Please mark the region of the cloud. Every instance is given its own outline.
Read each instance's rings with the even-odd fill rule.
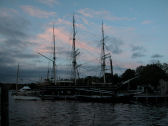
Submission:
[[[140,23],[142,24],[151,24],[153,22],[150,20],[144,20],[144,21]]]
[[[109,11],[101,10],[99,11],[87,8],[82,9],[78,10],[78,13],[86,17],[92,18],[95,17],[102,17],[104,19],[112,21],[129,21],[136,20],[136,18],[134,17],[128,18],[130,17],[121,17],[113,16]]]
[[[87,8],[83,9],[78,10],[78,13],[86,17],[90,17],[91,18],[95,16],[104,15],[108,15],[109,12],[107,11],[97,11]]]
[[[134,41],[135,35],[135,28],[133,27],[127,27],[119,26],[121,27],[112,26],[104,24],[104,29],[105,35],[107,34],[108,36],[112,36],[121,40],[125,43],[129,44],[130,43],[134,42],[135,40]]]
[[[25,65],[21,64],[20,63],[19,79],[19,83],[27,83],[43,81],[47,76],[48,66],[46,67],[42,66],[44,67],[37,67],[37,65],[35,70],[34,67],[35,66],[27,68]],[[0,64],[0,84],[1,82],[6,83],[15,83],[16,81],[17,64],[14,66],[1,66]],[[71,78],[71,72],[70,67],[68,67],[64,65],[60,65],[58,66],[57,67],[57,78],[60,77],[66,79],[64,78],[68,79],[66,78]],[[53,68],[49,67],[50,73],[50,77],[52,77],[52,69]],[[42,81],[41,79],[42,77]]]
[[[137,19],[135,17],[131,18],[127,17],[122,17],[112,16],[108,15],[110,16],[106,16],[105,19],[112,21],[132,21]]]
[[[59,0],[38,0],[39,2],[45,5],[47,5],[51,7],[55,5],[58,5],[60,3]]]
[[[89,21],[83,17],[81,17],[81,19],[83,22],[83,23],[88,25],[89,23]]]
[[[136,58],[143,57],[146,56],[140,52],[136,52],[132,54],[132,58]]]
[[[66,20],[61,18],[57,18],[59,19],[55,22],[53,22],[57,25],[65,25],[72,26],[72,22]]]
[[[25,60],[35,58],[39,57],[38,56],[38,55],[30,53],[26,53],[22,51],[24,50],[15,49],[11,49],[9,50],[5,48],[6,49],[1,49],[0,54],[1,61],[0,64],[2,66],[11,65],[17,63],[18,59],[20,60],[20,59],[24,60],[23,59]]]
[[[161,62],[157,59],[152,59],[150,60],[149,61],[150,64],[156,64]]]
[[[123,41],[117,38],[113,37],[107,37],[107,39],[105,39],[107,44],[106,46],[107,50],[108,50],[115,54],[120,54],[122,51],[121,46],[123,45]]]
[[[4,12],[7,14],[5,15],[0,15],[0,34],[1,34],[3,39],[2,39],[0,44],[2,45],[1,47],[3,46],[8,48],[8,46],[13,47],[15,47],[27,44],[28,43],[30,42],[23,42],[22,39],[24,39],[28,36],[26,32],[27,32],[27,28],[29,27],[31,23],[27,20],[17,14],[16,15],[16,11],[12,11],[15,13],[11,13],[13,12],[9,10],[9,11]]]
[[[133,44],[132,49],[132,53],[133,51],[132,56],[132,58],[137,58],[144,57],[146,55],[144,53],[146,52],[145,48],[142,46],[134,46]]]
[[[17,64],[17,62],[21,61],[22,59],[22,63],[24,63],[28,60],[26,59],[31,59],[36,58],[36,55],[31,52],[33,51],[29,50],[29,46],[32,46],[32,43],[29,41],[28,40],[29,35],[27,30],[31,23],[30,22],[19,15],[16,10],[6,9],[5,14],[6,15],[0,15],[0,33],[2,38],[0,41],[0,60],[1,58],[0,66],[4,67],[7,66],[13,66]]]
[[[22,17],[18,15],[16,10],[12,10],[8,9],[10,10],[5,9],[5,14],[2,14],[0,13],[0,34],[6,37],[15,38],[20,37],[22,38],[26,36],[25,31],[27,30],[27,26],[30,25],[30,24],[31,23]],[[3,10],[0,10],[0,12],[4,13],[3,12]]]
[[[154,59],[155,58],[162,58],[164,56],[159,54],[155,54],[150,57],[152,58]]]
[[[16,9],[8,8],[1,8],[0,11],[0,17],[12,17],[14,15],[18,15],[18,11],[14,10]]]
[[[36,39],[35,42],[37,42],[39,45],[41,42],[41,47],[36,49],[37,52],[48,52],[48,49],[44,48],[48,46],[46,45],[49,44],[45,42],[49,41],[53,41],[51,40],[52,36],[52,29],[53,31],[52,27],[47,27],[44,33],[42,33],[38,34]],[[66,32],[63,28],[55,28],[56,43],[59,44],[56,46],[60,46],[60,45],[65,47],[68,46],[72,46],[72,40],[70,40],[70,34]],[[100,50],[87,44],[85,43],[87,42],[81,41],[77,41],[76,44],[77,48],[83,49],[90,52],[97,52]]]
[[[57,46],[55,47],[56,53],[56,57],[68,56],[71,57],[71,50],[68,50],[67,48],[60,46],[59,47]],[[45,46],[47,47],[44,47],[47,51],[48,52],[51,54],[53,53],[53,47],[49,46]]]
[[[82,77],[89,76],[100,76],[101,74],[101,68],[100,64],[90,65],[92,64],[88,65],[82,65],[79,70],[80,74]],[[113,69],[114,73],[117,73],[121,74],[128,68],[123,67],[125,66],[113,65]],[[110,72],[109,73],[111,72],[107,70],[106,70],[106,73]],[[110,66],[106,66],[106,68],[110,68]]]
[[[9,56],[8,52],[1,51],[0,53],[1,63],[0,61],[0,66],[7,66],[13,64],[11,63],[15,64],[16,62],[15,58],[14,58],[10,56]]]
[[[132,46],[132,51],[143,51],[141,52],[146,51],[144,48],[145,47],[139,46]]]
[[[21,6],[22,10],[27,13],[31,16],[39,18],[47,18],[53,16],[57,15],[56,14],[56,12],[51,12],[45,11],[35,7],[28,5],[24,5],[26,6]]]
[[[39,79],[42,75],[43,79],[45,76],[46,78],[47,68],[41,67],[42,68],[32,69],[25,68],[25,66],[21,64],[20,63],[19,79],[19,83],[27,83],[39,81]],[[0,82],[7,83],[15,83],[16,81],[17,63],[16,65],[12,66],[1,66],[0,64]]]
[[[72,22],[69,21],[62,18],[58,18],[54,23],[54,24],[60,27],[60,26],[63,27],[72,27]],[[86,30],[86,26],[85,28],[84,24],[80,23],[76,22],[78,23],[75,23],[75,26],[79,29]],[[49,25],[53,25],[53,23],[51,24]]]
[[[114,73],[118,73],[120,76],[127,68],[120,66],[117,65],[113,67],[114,71]]]

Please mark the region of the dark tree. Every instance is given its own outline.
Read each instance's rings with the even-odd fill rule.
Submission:
[[[140,66],[136,68],[136,74],[139,75],[143,70],[145,66]]]
[[[122,81],[125,81],[135,77],[135,70],[129,69],[127,69],[121,76]]]
[[[160,64],[162,63],[158,62],[157,65],[158,66],[167,73],[168,73],[168,64],[166,63]]]
[[[166,74],[164,70],[163,70],[156,64],[150,64],[152,65],[148,65],[143,67],[142,66],[137,68],[137,70],[136,70],[138,73],[140,77],[139,80],[142,82],[140,83],[146,84],[150,84],[154,86],[155,87],[157,86],[160,79],[164,79],[166,78]]]
[[[111,73],[106,73],[105,78],[106,76],[106,82],[108,83],[112,83],[113,75],[112,77]]]
[[[112,83],[115,85],[119,84],[121,82],[121,78],[117,75],[119,74],[114,74],[113,76]]]

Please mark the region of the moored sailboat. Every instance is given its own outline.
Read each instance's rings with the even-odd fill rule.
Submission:
[[[24,86],[20,89],[18,89],[19,79],[19,65],[18,63],[17,72],[16,84],[16,88],[15,92],[12,93],[13,98],[16,100],[40,100],[40,97],[38,97],[39,93],[40,92],[36,91],[30,90],[32,89],[28,86]]]

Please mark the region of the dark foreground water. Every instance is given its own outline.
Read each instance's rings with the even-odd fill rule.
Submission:
[[[157,105],[159,106],[136,104],[115,104],[115,105],[108,103],[93,103],[87,102],[65,101],[17,101],[13,100],[10,96],[10,126],[168,126],[168,107],[165,105]]]

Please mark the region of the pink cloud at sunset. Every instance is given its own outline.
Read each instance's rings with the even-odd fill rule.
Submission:
[[[10,17],[14,15],[18,15],[18,11],[14,9],[9,8],[11,9],[7,8],[0,8],[0,16],[3,17]]]
[[[51,7],[55,5],[58,5],[59,4],[59,0],[36,0],[45,5],[47,5]]]
[[[134,17],[121,17],[112,15],[109,11],[105,10],[100,10],[102,11],[98,10],[94,10],[89,8],[83,8],[85,9],[81,9],[77,12],[80,14],[86,17],[92,18],[95,17],[104,17],[102,18],[107,20],[114,21],[129,21],[136,20],[136,18]]]
[[[23,5],[25,6],[21,6],[21,9],[25,12],[29,14],[31,16],[41,18],[48,18],[48,17],[56,15],[56,12],[50,12],[39,9],[39,8],[27,5]]]
[[[52,36],[53,28],[51,27],[49,28],[47,28],[44,33],[38,34],[36,38],[37,38],[37,39],[33,41],[41,45],[39,46],[41,47],[36,48],[36,52],[38,50],[40,50],[40,52],[49,52],[47,48],[46,50],[45,47],[52,46],[50,45],[52,41]],[[63,46],[71,46],[72,44],[72,40],[70,40],[70,36],[67,32],[60,28],[55,28],[54,33],[55,31],[56,45],[57,45],[59,41],[59,47],[60,45]],[[76,44],[77,48],[83,49],[92,53],[98,53],[99,51],[99,49],[91,46],[87,44],[85,43],[87,42],[81,41],[77,41]]]

